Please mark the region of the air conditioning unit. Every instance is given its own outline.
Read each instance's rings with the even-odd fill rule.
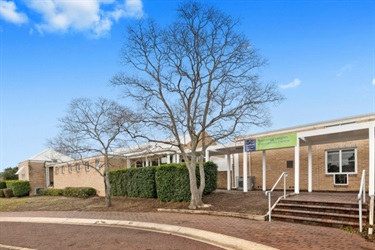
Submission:
[[[248,176],[247,178],[247,182],[248,190],[254,190],[255,182],[255,177],[253,176]],[[243,190],[244,185],[243,182],[244,182],[243,177],[236,177],[239,179],[237,179],[238,181],[238,185],[237,190]]]

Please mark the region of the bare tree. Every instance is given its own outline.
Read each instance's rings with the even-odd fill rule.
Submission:
[[[109,173],[111,166],[110,159],[118,155],[114,154],[115,149],[121,147],[125,146],[127,141],[130,137],[128,133],[134,126],[135,115],[128,109],[115,102],[104,99],[98,99],[95,102],[89,99],[81,98],[79,99],[74,99],[70,104],[66,117],[59,119],[60,125],[60,131],[59,135],[49,141],[49,145],[57,151],[88,164],[85,158],[95,155],[100,155],[104,157],[104,171],[101,165],[87,165],[91,168],[94,169],[104,178],[105,190],[105,202],[107,207],[111,207],[111,186],[109,180]]]
[[[202,205],[202,194],[205,186],[203,164],[206,149],[214,142],[235,136],[236,132],[242,132],[251,125],[262,126],[269,124],[269,116],[267,110],[267,104],[280,102],[283,98],[274,84],[265,84],[260,81],[259,70],[267,63],[252,46],[247,38],[235,30],[240,23],[214,7],[196,2],[186,2],[178,7],[176,20],[165,28],[161,28],[152,20],[146,21],[142,20],[128,29],[128,36],[123,48],[122,55],[123,62],[140,73],[142,77],[122,72],[113,77],[112,84],[123,87],[125,97],[132,97],[143,110],[143,122],[146,126],[142,135],[152,141],[156,141],[160,138],[153,131],[157,131],[172,136],[175,140],[164,142],[178,146],[189,169],[191,196],[191,202],[189,208],[194,209]],[[187,133],[191,139],[191,152],[186,150],[178,135]],[[201,179],[200,186],[197,187],[195,170],[198,160]]]

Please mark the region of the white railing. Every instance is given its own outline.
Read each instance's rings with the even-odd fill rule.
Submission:
[[[275,188],[278,184],[282,177],[284,177],[284,200],[286,197],[286,177],[288,176],[287,172],[283,172],[278,179],[274,185],[271,190],[265,192],[265,195],[268,196],[268,212],[269,220],[271,223],[271,194]]]
[[[359,212],[359,229],[361,233],[363,229],[361,228],[363,227],[362,224],[363,219],[362,216],[362,204],[366,202],[366,193],[365,180],[366,170],[363,170],[362,175],[359,192],[358,194]]]

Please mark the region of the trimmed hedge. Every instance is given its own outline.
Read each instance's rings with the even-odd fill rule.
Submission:
[[[185,164],[168,164],[158,167],[146,167],[138,168],[122,169],[111,171],[109,176],[111,185],[111,195],[116,196],[140,197],[145,198],[158,198],[160,201],[167,202],[175,201],[173,202],[190,201],[191,196],[188,170]],[[206,162],[204,165],[206,183],[203,195],[208,194],[217,189],[217,165],[212,162]],[[199,168],[197,163],[196,173],[198,186],[199,186],[200,182]]]
[[[30,191],[31,190],[29,181],[15,180],[9,180],[11,181],[6,181],[6,187],[12,189],[13,195],[17,197],[28,196]]]
[[[4,188],[0,189],[0,198],[4,198],[5,196],[4,191],[3,193],[3,189]]]
[[[9,198],[14,196],[11,188],[5,188],[7,189],[2,189],[4,196],[4,197]]]
[[[157,167],[156,178],[157,196],[160,201],[167,202],[175,202],[190,201],[190,197],[189,174],[186,165],[172,164],[167,164],[169,165],[164,165]]]
[[[5,189],[6,187],[6,182],[4,181],[0,181],[0,189]]]
[[[65,190],[61,189],[41,189],[38,194],[44,196],[63,196],[63,191]]]
[[[96,195],[96,191],[94,188],[88,187],[66,187],[63,191],[63,195],[66,197],[71,197],[86,198]]]
[[[180,165],[176,164],[170,164],[157,167],[156,175],[156,179],[157,195],[158,199],[164,202],[173,202],[190,201],[191,196],[190,187],[190,183],[188,170],[185,164]],[[204,162],[205,179],[206,183],[205,188],[203,194],[208,194],[216,190],[217,184],[217,165],[212,162]],[[200,182],[199,168],[197,163],[196,171],[197,183],[199,188]]]
[[[122,169],[111,171],[109,176],[111,185],[111,195],[116,196],[141,197],[142,198],[156,198],[156,192],[155,177],[156,167],[144,167],[142,168],[138,168]]]

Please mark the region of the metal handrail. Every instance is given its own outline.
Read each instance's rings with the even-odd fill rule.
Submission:
[[[363,170],[362,175],[360,186],[360,189],[358,195],[359,209],[359,229],[361,233],[362,231],[362,220],[363,222],[362,213],[362,203],[365,203],[366,201],[366,193],[365,180],[366,170]]]
[[[283,176],[284,178],[284,200],[286,197],[286,178],[288,175],[288,173],[287,172],[283,172],[278,179],[274,185],[271,190],[265,192],[265,195],[268,196],[268,207],[269,213],[268,211],[269,218],[270,223],[271,221],[271,194]]]

